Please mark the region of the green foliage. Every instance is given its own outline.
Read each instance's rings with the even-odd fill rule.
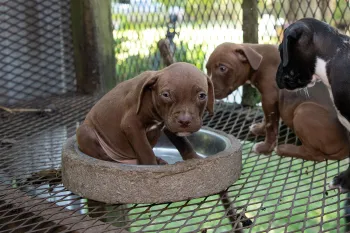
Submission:
[[[242,0],[157,0],[164,4],[168,8],[171,6],[177,6],[181,7],[185,9],[186,17],[188,17],[192,23],[198,23],[196,24],[206,23],[213,20],[220,18],[227,20],[236,20],[238,17],[238,11],[235,6],[240,5]],[[223,9],[227,10],[224,13]]]
[[[190,46],[186,43],[179,42],[181,44],[177,45],[177,49],[175,52],[174,56],[177,62],[185,62],[190,63],[196,66],[198,69],[203,70],[203,66],[205,57],[205,49],[203,49],[204,45],[196,45]]]
[[[164,68],[163,62],[157,47],[157,43],[155,42],[147,49],[151,52],[149,56],[139,55],[141,54],[128,56],[125,60],[121,60],[117,61],[116,68],[117,76],[118,80],[123,81],[134,77],[143,72],[147,70],[158,70]],[[186,43],[177,43],[176,46],[176,51],[174,56],[177,62],[178,61],[191,63],[201,70],[203,70],[203,66],[205,57],[205,53],[203,49],[203,45],[198,45],[190,46]],[[128,51],[128,48],[120,46],[123,41],[128,40],[125,38],[119,38],[116,42],[115,50],[116,54]]]
[[[209,21],[211,13],[212,13],[213,9],[212,8],[217,4],[213,4],[217,1],[215,0],[187,0],[188,3],[185,8],[187,14],[192,18],[199,23]]]
[[[162,3],[167,7],[176,5],[177,6],[185,6],[187,4],[187,0],[160,0],[158,1]]]
[[[160,27],[166,24],[167,15],[164,13],[165,14],[159,13],[152,13],[142,14],[136,13],[132,13],[127,15],[123,14],[112,14],[112,21],[118,25],[118,28],[115,29],[121,28],[124,30],[141,30],[149,28]]]
[[[117,77],[119,81],[122,81],[130,79],[147,70],[152,70],[153,66],[153,64],[155,61],[155,55],[157,50],[157,46],[155,42],[149,49],[150,53],[150,56],[146,56],[138,54],[129,56],[124,60],[117,60],[116,69]],[[124,52],[128,50],[128,48],[120,46],[120,42],[126,39],[122,38],[117,41],[116,40],[116,45],[115,50],[117,55],[118,52]]]
[[[349,4],[348,1],[337,1],[337,3],[335,11],[333,17],[335,21],[335,22],[339,23],[341,22],[345,22],[350,23],[350,9],[348,5]]]

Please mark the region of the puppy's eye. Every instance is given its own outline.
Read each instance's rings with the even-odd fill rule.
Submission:
[[[205,93],[201,92],[200,94],[199,92],[198,98],[201,100],[205,100],[207,96]]]
[[[170,98],[170,93],[166,91],[164,92],[163,93],[162,91],[161,96],[165,98]]]
[[[219,70],[222,72],[226,72],[227,71],[227,67],[223,65],[219,65]]]

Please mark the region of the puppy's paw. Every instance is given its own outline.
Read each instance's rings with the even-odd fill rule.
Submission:
[[[285,152],[284,154],[285,150],[285,145],[279,145],[275,147],[274,150],[276,154],[280,156],[284,156]]]
[[[349,175],[350,171],[346,170],[346,171],[341,173],[337,176],[335,176],[331,182],[329,184],[329,188],[332,189],[339,189],[339,192],[342,193],[346,193],[350,191],[350,177]]]
[[[255,123],[257,124],[253,124],[249,127],[249,131],[256,136],[264,136],[265,134],[265,124],[263,123]]]
[[[164,165],[168,164],[166,161],[156,156],[156,158],[158,165]]]
[[[274,144],[270,144],[265,142],[259,142],[254,145],[252,149],[256,154],[260,154],[269,155],[271,154],[275,146]]]

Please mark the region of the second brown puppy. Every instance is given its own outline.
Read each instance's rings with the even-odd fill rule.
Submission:
[[[259,154],[270,154],[276,146],[279,122],[280,117],[288,127],[292,129],[301,141],[303,145],[299,146],[291,144],[284,144],[277,147],[276,153],[281,156],[293,157],[316,161],[331,160],[340,160],[346,158],[349,152],[349,140],[347,131],[340,123],[325,86],[321,83],[316,83],[314,87],[308,88],[305,93],[297,92],[291,92],[284,90],[279,90],[276,83],[275,78],[278,66],[280,62],[280,57],[277,46],[270,45],[248,44],[237,44],[228,42],[217,46],[210,56],[206,66],[208,73],[212,80],[214,87],[215,98],[220,99],[225,98],[240,86],[246,83],[250,83],[257,88],[261,95],[262,106],[264,113],[264,119],[262,123],[254,124],[250,127],[250,131],[256,135],[265,135],[265,141],[255,144],[253,150]]]

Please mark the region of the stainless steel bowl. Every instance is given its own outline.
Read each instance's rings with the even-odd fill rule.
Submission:
[[[201,130],[188,137],[187,137],[196,151],[204,159],[194,159],[183,161],[179,153],[165,135],[162,135],[154,149],[155,154],[167,161],[170,165],[129,165],[99,160],[91,157],[79,151],[75,136],[69,139],[64,147],[62,154],[62,181],[66,188],[79,195],[94,200],[109,203],[158,203],[179,201],[199,197],[210,195],[222,191],[232,184],[239,178],[241,171],[241,145],[239,141],[232,136],[219,131],[204,127]]]
[[[197,154],[203,157],[203,158],[214,155],[222,151],[227,150],[231,146],[229,138],[221,135],[211,130],[207,129],[201,129],[201,130],[187,137]],[[177,162],[183,161],[178,151],[166,136],[163,134],[156,145],[153,149],[154,153],[159,157],[163,159],[169,163],[169,164],[173,164]]]

